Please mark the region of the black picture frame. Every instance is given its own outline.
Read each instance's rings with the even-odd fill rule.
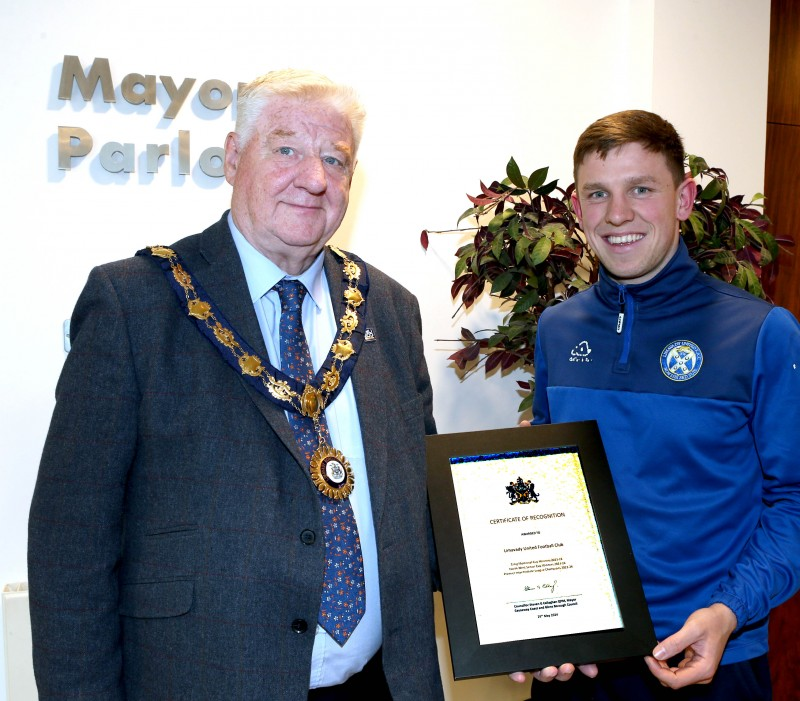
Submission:
[[[595,420],[579,422],[427,436],[428,489],[454,680],[536,669],[568,662],[580,664],[649,655],[657,642],[600,434]],[[524,451],[550,451],[571,449],[578,456],[622,622],[621,628],[543,637],[481,645],[452,473],[452,463],[462,457],[502,455]]]

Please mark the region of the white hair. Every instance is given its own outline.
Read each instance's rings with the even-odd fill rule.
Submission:
[[[360,144],[366,112],[354,88],[334,82],[322,74],[306,70],[284,69],[267,73],[239,87],[237,101],[237,117],[235,130],[239,136],[241,147],[247,144],[254,133],[257,121],[273,97],[287,97],[324,102],[332,107],[348,120],[352,130],[354,146],[354,157]]]

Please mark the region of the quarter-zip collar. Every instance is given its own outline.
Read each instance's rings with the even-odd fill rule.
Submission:
[[[632,285],[624,285],[612,279],[604,267],[601,268],[598,282],[595,287],[597,295],[604,304],[616,312],[615,320],[616,332],[621,338],[622,343],[615,367],[617,372],[627,372],[632,345],[634,322],[637,317],[646,318],[664,313],[664,308],[668,306],[670,312],[674,312],[677,305],[681,304],[682,290],[687,289],[696,276],[701,275],[696,263],[691,258],[682,238],[674,255],[663,269],[653,278],[643,283]]]
[[[681,239],[675,253],[666,266],[653,278],[643,283],[632,285],[624,285],[611,278],[605,268],[601,266],[598,283],[594,286],[598,296],[607,307],[619,312],[621,304],[629,305],[635,302],[638,314],[648,315],[663,305],[674,307],[681,294],[697,276],[702,274],[694,261],[689,255],[685,242]]]

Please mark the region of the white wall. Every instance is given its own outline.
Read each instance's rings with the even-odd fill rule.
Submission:
[[[422,228],[451,229],[480,181],[502,177],[511,154],[526,172],[547,164],[564,185],[570,183],[571,151],[578,133],[595,118],[625,107],[653,108],[671,119],[687,139],[687,147],[727,169],[737,190],[751,194],[763,186],[769,0],[508,0],[502,4],[475,0],[409,0],[401,3],[307,0],[298,12],[296,4],[244,0],[224,9],[220,3],[142,0],[134,5],[87,0],[67,7],[54,0],[29,0],[0,7],[0,70],[4,99],[4,157],[0,171],[0,191],[7,218],[2,234],[7,263],[0,285],[5,335],[0,350],[0,583],[24,581],[27,511],[63,358],[61,330],[92,265],[129,255],[146,244],[170,242],[214,222],[228,204],[229,187],[196,171],[198,152],[221,142],[232,125],[230,109],[215,117],[196,102],[196,86],[213,77],[234,85],[271,69],[289,66],[314,68],[358,87],[369,113],[349,214],[334,241],[395,276],[421,298],[427,358],[434,384],[436,417],[442,432],[512,426],[518,421],[515,376],[459,380],[447,360],[461,326],[477,329],[495,325],[498,314],[487,305],[463,315],[448,296],[458,235],[436,235],[426,255],[418,243]],[[86,68],[96,56],[109,58],[118,102],[57,100],[61,63],[66,54],[78,55]],[[165,93],[159,92],[159,105],[133,107],[120,99],[119,82],[131,72],[198,79],[190,99],[174,120],[164,120]],[[174,156],[149,177],[140,156],[148,142],[175,144],[180,129],[192,132],[192,176],[178,176]],[[451,699],[523,699],[528,693],[503,678],[451,684],[446,659],[443,671]],[[93,135],[96,148],[67,172],[56,168],[57,126],[81,126]],[[137,173],[112,176],[100,167],[96,154],[107,140],[135,143]],[[5,685],[0,669],[0,700]]]
[[[703,155],[710,165],[722,167],[729,176],[734,193],[750,196],[762,191],[765,164],[770,1],[766,0],[681,0],[677,2],[657,0],[655,4],[655,19],[652,109],[670,119],[682,134],[688,152]]]

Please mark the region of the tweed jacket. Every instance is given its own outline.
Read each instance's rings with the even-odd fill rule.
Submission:
[[[72,346],[57,386],[57,402],[42,457],[29,520],[29,578],[35,673],[41,699],[252,700],[305,701],[324,570],[324,546],[318,497],[282,409],[266,399],[229,366],[181,308],[161,269],[150,260],[138,257],[94,268],[72,316]],[[375,340],[364,343],[352,377],[360,419],[377,540],[383,624],[383,664],[395,700],[442,699],[433,626],[432,578],[435,567],[426,497],[424,434],[435,431],[430,383],[423,355],[419,309],[414,296],[371,265],[366,323]],[[225,214],[216,225],[172,245],[233,328],[265,359],[267,354]],[[324,266],[334,300],[342,298],[341,266],[328,250]]]

